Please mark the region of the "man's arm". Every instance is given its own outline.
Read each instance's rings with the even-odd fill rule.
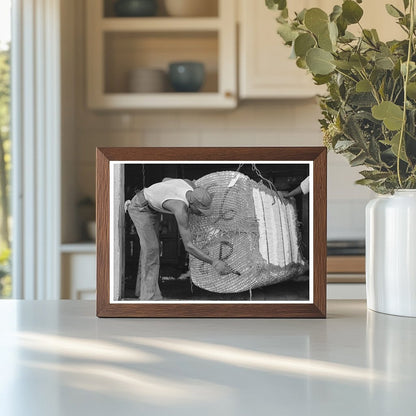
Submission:
[[[298,195],[302,193],[302,190],[300,186],[297,187],[293,190],[287,194],[283,195],[283,196],[287,198],[292,197]]]
[[[192,236],[189,227],[189,220],[188,215],[185,208],[181,209],[178,209],[174,214],[178,225],[178,229],[180,234],[186,251],[200,260],[205,262],[209,264],[213,264],[214,260],[193,244],[192,240]]]
[[[186,251],[190,254],[202,261],[212,265],[219,274],[228,274],[233,272],[228,265],[223,261],[219,260],[214,260],[193,244],[192,237],[189,227],[189,219],[186,207],[186,205],[180,201],[173,200],[169,200],[164,203],[164,208],[168,210],[174,214],[178,225],[178,229],[180,234]]]

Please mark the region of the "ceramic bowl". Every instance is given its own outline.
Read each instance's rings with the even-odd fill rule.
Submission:
[[[174,62],[169,65],[169,79],[173,89],[178,92],[196,92],[200,90],[204,82],[205,78],[205,69],[204,64],[200,62],[195,62],[186,61],[182,62]]]
[[[128,91],[132,93],[161,93],[167,91],[167,75],[165,71],[160,69],[144,68],[137,68],[130,71],[128,78]]]
[[[147,17],[156,15],[157,9],[157,4],[156,0],[118,0],[114,5],[114,9],[116,16],[123,17]]]

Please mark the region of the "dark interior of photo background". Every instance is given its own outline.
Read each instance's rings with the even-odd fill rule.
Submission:
[[[161,256],[160,261],[160,274],[159,285],[164,297],[178,299],[207,300],[247,300],[251,299],[256,300],[274,300],[278,298],[292,300],[301,300],[309,298],[309,283],[289,281],[266,287],[254,289],[251,294],[247,292],[232,294],[226,294],[210,293],[191,284],[189,277],[189,260],[180,238],[175,218],[171,215],[161,214],[160,231]],[[166,177],[196,180],[209,173],[221,171],[239,171],[258,183],[261,179],[251,163],[243,164],[193,164],[125,164],[125,200],[130,199],[140,190],[162,180]],[[309,174],[309,164],[255,164],[256,168],[260,171],[262,176],[273,183],[276,189],[282,191],[290,191],[297,187]],[[140,250],[139,240],[133,223],[128,215],[126,215],[125,230],[125,272],[121,298],[127,299],[134,298]],[[298,195],[296,203],[301,239],[301,249],[304,257],[309,260],[309,195]]]

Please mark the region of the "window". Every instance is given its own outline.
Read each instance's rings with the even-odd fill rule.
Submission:
[[[11,27],[11,0],[0,0],[0,298],[6,298],[11,297],[12,290],[10,261],[11,255],[11,249],[10,228],[11,224],[10,205],[10,181],[11,161],[10,114],[10,63]]]

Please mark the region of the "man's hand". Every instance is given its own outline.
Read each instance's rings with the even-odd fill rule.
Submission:
[[[223,261],[221,260],[217,260],[213,262],[212,265],[215,269],[220,275],[227,275],[225,274],[235,273],[229,265]]]
[[[126,213],[130,204],[131,204],[131,200],[127,200],[126,202],[125,200],[124,207],[124,212]]]

